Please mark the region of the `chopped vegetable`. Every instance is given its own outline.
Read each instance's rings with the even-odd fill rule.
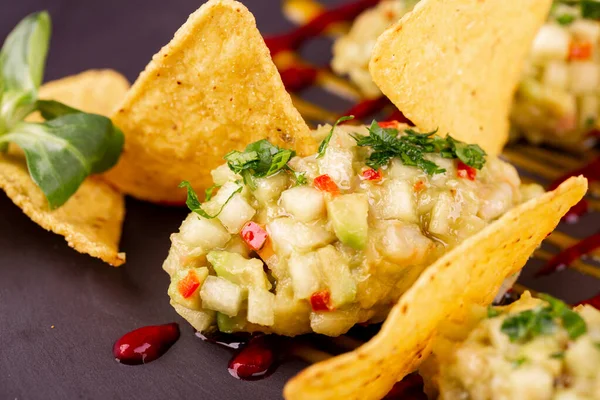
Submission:
[[[325,154],[325,152],[334,133],[335,129],[340,123],[354,119],[354,116],[346,116],[339,118],[334,124],[329,133],[321,143],[319,147],[318,152],[317,158],[322,158]]]
[[[191,211],[207,219],[213,219],[219,216],[219,215],[232,198],[243,190],[243,186],[240,186],[237,190],[233,191],[215,215],[211,215],[204,211],[196,193],[188,181],[184,181],[180,183],[179,188],[187,188],[187,197],[186,204]],[[212,197],[212,190],[210,194]]]
[[[374,181],[378,181],[382,179],[382,175],[380,170],[375,170],[371,168],[369,168],[362,172],[362,176],[365,180]]]
[[[331,311],[329,307],[330,301],[330,291],[325,290],[313,293],[310,299],[312,310],[316,312],[321,311]]]
[[[441,168],[435,163],[425,159],[424,155],[428,153],[438,153],[444,158],[457,158],[467,165],[480,170],[485,162],[485,152],[477,145],[469,145],[454,139],[450,136],[443,138],[435,134],[437,132],[419,133],[411,129],[405,129],[404,135],[400,135],[398,129],[392,128],[383,128],[374,121],[369,128],[369,136],[356,136],[357,145],[361,147],[370,147],[374,150],[367,161],[367,165],[374,169],[387,165],[392,158],[399,158],[405,165],[416,166],[430,175],[446,172]]]
[[[194,270],[190,270],[184,279],[181,280],[178,284],[178,290],[182,297],[186,299],[192,296],[196,292],[200,285],[200,281],[197,275]]]
[[[582,61],[590,59],[592,55],[593,47],[592,43],[585,41],[572,41],[569,48],[569,60],[578,60]]]
[[[264,245],[267,239],[268,235],[267,233],[261,226],[254,222],[250,221],[242,228],[241,235],[244,241],[254,250],[260,250]]]
[[[501,312],[494,307],[492,306],[488,306],[487,313],[487,317],[490,318],[494,318],[502,314],[501,313]]]
[[[381,121],[377,124],[382,128],[396,128],[398,125],[398,121]]]
[[[335,182],[331,178],[328,174],[318,176],[314,180],[314,185],[318,190],[329,193],[335,195],[339,194],[340,192],[339,188]]]
[[[467,179],[473,181],[476,179],[477,171],[476,169],[468,165],[467,165],[461,161],[458,161],[457,170],[457,174],[460,178]]]

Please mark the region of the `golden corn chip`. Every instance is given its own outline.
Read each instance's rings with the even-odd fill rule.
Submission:
[[[240,3],[230,0],[212,0],[193,13],[188,20],[176,33],[172,41],[158,53],[140,76],[112,120],[124,131],[126,139],[124,152],[117,166],[106,174],[107,179],[125,193],[141,199],[164,203],[184,203],[186,196],[185,191],[177,188],[182,180],[188,180],[198,190],[212,185],[209,171],[224,162],[223,155],[234,149],[242,149],[250,142],[267,138],[274,144],[296,149],[301,154],[315,149],[309,129],[293,105],[250,12]]]
[[[341,355],[310,367],[291,380],[285,387],[285,398],[289,400],[332,399],[379,399],[385,396],[395,383],[417,368],[430,352],[431,341],[441,323],[449,319],[458,320],[474,304],[486,305],[490,304],[504,280],[521,269],[535,249],[556,226],[564,214],[586,194],[588,181],[582,177],[570,178],[554,191],[520,205],[445,255],[425,270],[414,285],[405,293],[394,307],[377,335],[369,342],[352,352]]]
[[[70,246],[78,251],[101,259],[115,267],[125,263],[125,254],[118,251],[122,223],[124,216],[124,199],[122,195],[106,183],[95,177],[86,179],[76,193],[61,207],[55,210],[50,210],[45,196],[29,175],[24,154],[15,146],[10,146],[9,152],[0,156],[0,186],[14,203],[32,220],[45,229],[64,236]],[[93,70],[48,83],[40,89],[40,98],[57,100],[84,111],[107,115],[124,96],[128,88],[127,80],[116,72],[109,70]]]
[[[499,154],[508,139],[509,127],[508,119],[514,92],[520,76],[523,62],[537,31],[546,19],[552,0],[522,0],[517,3],[503,0],[422,0],[414,10],[385,32],[377,41],[370,64],[370,70],[374,80],[381,90],[423,132],[438,129],[441,135],[449,134],[468,143],[477,143],[489,153],[494,155]]]

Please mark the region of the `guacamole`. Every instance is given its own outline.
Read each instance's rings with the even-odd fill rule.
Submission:
[[[439,376],[437,380],[440,398],[447,400],[469,399],[480,400],[521,399],[589,400],[600,399],[600,311],[588,305],[571,310],[563,303],[550,297],[541,300],[532,298],[527,294],[520,300],[507,307],[491,308],[488,313],[477,318],[474,326],[463,340],[446,342],[434,349],[439,365]]]
[[[345,333],[355,324],[382,321],[398,299],[415,281],[425,268],[447,251],[479,231],[516,205],[543,192],[538,185],[522,185],[515,169],[501,160],[488,156],[477,146],[429,133],[420,133],[394,122],[360,126],[324,126],[315,131],[316,138],[323,139],[318,154],[300,158],[292,151],[279,148],[264,140],[249,145],[244,152],[234,151],[225,156],[227,163],[211,171],[216,186],[207,191],[206,201],[202,204],[188,184],[188,205],[193,211],[171,238],[173,245],[163,267],[172,276],[169,292],[173,306],[200,331],[217,328],[223,332],[254,331],[292,335],[313,332],[334,336]]]

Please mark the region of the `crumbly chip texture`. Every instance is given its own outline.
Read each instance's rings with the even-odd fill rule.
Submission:
[[[415,369],[429,355],[432,341],[440,324],[447,319],[458,320],[467,317],[472,306],[490,304],[504,280],[521,269],[535,249],[556,226],[564,214],[586,194],[588,181],[583,177],[573,177],[554,191],[520,205],[445,255],[427,269],[394,307],[377,335],[367,343],[356,350],[312,366],[303,371],[286,385],[284,393],[286,399],[381,399],[396,382]]]
[[[515,89],[519,79],[524,60],[537,31],[542,25],[549,11],[551,0],[522,0],[516,6],[513,2],[502,0],[422,0],[413,10],[379,37],[370,64],[370,70],[374,80],[385,95],[418,127],[425,132],[439,128],[440,134],[449,134],[468,143],[477,143],[491,154],[499,154],[508,139],[509,129],[509,114]]]
[[[125,262],[125,254],[120,252],[118,247],[125,210],[123,195],[96,177],[91,177],[85,180],[77,192],[62,207],[51,211],[42,190],[34,183],[29,175],[24,154],[17,146],[10,146],[9,151],[0,157],[0,186],[11,200],[31,219],[45,229],[64,236],[70,246],[79,252],[99,258],[111,265],[118,266]],[[123,76],[113,70],[93,70],[47,83],[40,90],[40,98],[57,100],[84,111],[108,115],[123,97],[128,89],[127,81]],[[32,116],[32,121],[40,117]]]
[[[315,147],[309,129],[292,103],[251,14],[242,4],[231,0],[213,0],[200,7],[177,32],[172,41],[158,53],[140,76],[113,117],[113,121],[124,131],[126,139],[124,152],[117,166],[106,174],[106,178],[122,191],[137,198],[154,202],[179,204],[185,201],[185,191],[177,188],[182,180],[188,180],[197,190],[211,186],[209,171],[221,164],[223,155],[234,149],[242,150],[248,143],[265,138],[269,139],[273,144],[296,149],[300,154],[313,151]]]

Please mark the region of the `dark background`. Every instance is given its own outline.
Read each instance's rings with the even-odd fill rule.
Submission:
[[[164,208],[127,199],[127,213],[121,247],[127,254],[128,262],[124,267],[116,269],[69,249],[61,236],[42,231],[0,192],[0,400],[13,399],[261,399],[281,398],[283,383],[304,365],[300,362],[287,363],[268,379],[251,383],[238,381],[229,376],[226,367],[230,354],[227,350],[202,342],[193,335],[193,330],[170,308],[167,295],[168,277],[160,268],[170,246],[169,235],[176,230],[186,214],[186,210]],[[43,9],[51,11],[54,27],[46,79],[51,80],[93,68],[115,68],[133,81],[158,49],[170,40],[174,32],[203,1],[177,0],[5,0],[0,15],[0,39],[4,37],[24,15]],[[111,356],[112,343],[125,332],[144,325],[167,323],[172,321],[181,322],[182,338],[162,359],[144,366],[130,367],[117,364]],[[532,269],[525,272],[525,281],[542,290],[553,292],[572,302],[592,295],[598,283],[570,272],[539,280],[531,281]],[[255,16],[260,30],[265,34],[282,32],[293,26],[281,16],[279,0],[244,0]],[[330,58],[330,41],[320,38],[303,50],[317,63],[326,63]],[[577,236],[594,233],[599,222],[597,214],[590,224],[578,225]],[[327,98],[325,102],[329,108],[344,109],[347,104]],[[332,5],[344,1],[322,1]],[[319,94],[308,92],[307,96],[315,98]]]

